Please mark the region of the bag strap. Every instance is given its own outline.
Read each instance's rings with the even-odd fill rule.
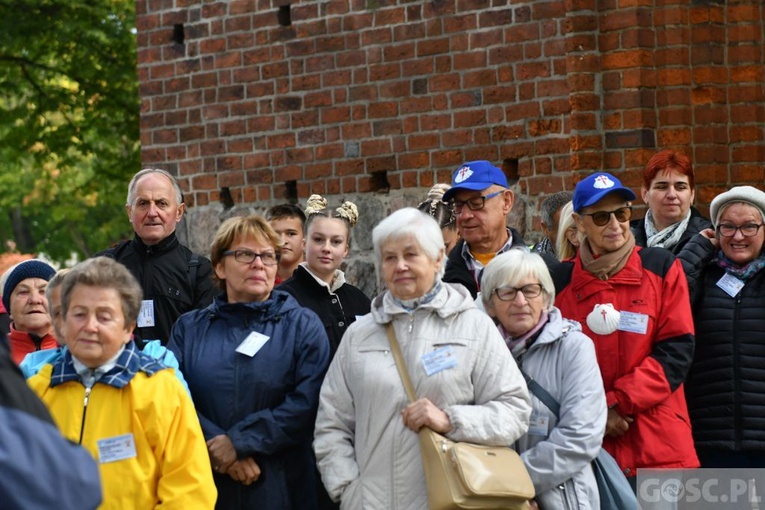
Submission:
[[[532,378],[525,371],[521,370],[522,375],[526,381],[529,390],[546,406],[553,412],[558,420],[560,417],[560,405],[554,397],[544,388]]]
[[[556,419],[560,420],[560,405],[554,397],[543,387],[538,383],[528,374],[519,367],[522,375],[526,381],[529,390],[546,406],[554,413]],[[568,325],[562,328],[560,340],[561,341],[566,337],[572,327]]]
[[[401,351],[393,327],[392,323],[388,322],[385,326],[386,332],[391,348],[392,353],[401,379],[406,391],[407,395],[411,402],[416,401],[416,394]]]

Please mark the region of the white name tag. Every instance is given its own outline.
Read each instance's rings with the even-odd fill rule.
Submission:
[[[548,435],[549,427],[549,416],[535,413],[532,413],[529,424],[528,434],[542,436],[546,437]]]
[[[649,320],[649,316],[645,314],[623,311],[621,311],[619,321],[617,328],[618,330],[642,334],[646,334]]]
[[[129,433],[124,435],[98,440],[97,445],[99,458],[99,462],[103,464],[136,457],[136,449],[133,433]]]
[[[427,375],[430,376],[441,371],[457,366],[457,360],[451,346],[445,346],[423,355],[421,359],[422,363]]]
[[[745,282],[744,282],[733,276],[728,273],[726,273],[723,277],[718,280],[716,284],[719,287],[731,297],[735,297],[741,290],[745,286]]]
[[[258,332],[251,332],[240,345],[236,348],[236,352],[244,354],[252,358],[263,346],[271,338]]]
[[[137,322],[137,326],[142,328],[145,327],[155,327],[154,306],[153,300],[142,300],[138,318]]]

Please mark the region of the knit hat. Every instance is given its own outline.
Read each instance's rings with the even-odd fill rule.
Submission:
[[[597,172],[581,180],[576,186],[572,200],[573,204],[573,211],[579,213],[583,209],[596,203],[610,193],[618,193],[623,196],[626,200],[636,200],[636,195],[632,190],[622,185],[618,178],[606,172]]]
[[[492,165],[489,161],[481,160],[463,163],[452,175],[452,187],[443,194],[443,201],[447,202],[451,200],[456,192],[462,189],[473,190],[483,190],[495,184],[507,188],[508,184],[507,179],[502,170]]]
[[[8,270],[3,287],[2,300],[7,312],[10,313],[10,298],[12,293],[18,284],[22,281],[29,278],[38,278],[49,281],[56,272],[54,268],[48,264],[38,259],[32,259],[21,262]]]
[[[710,206],[710,214],[713,225],[716,228],[719,222],[720,217],[725,207],[731,203],[742,202],[751,205],[759,210],[762,220],[765,221],[765,192],[751,186],[737,186],[715,197]]]

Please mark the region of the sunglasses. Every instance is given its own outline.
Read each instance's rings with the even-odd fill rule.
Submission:
[[[592,213],[578,213],[582,216],[591,216],[593,223],[597,226],[606,226],[610,221],[611,215],[613,215],[619,223],[626,222],[630,220],[632,212],[632,206],[626,206],[610,211],[599,211]]]

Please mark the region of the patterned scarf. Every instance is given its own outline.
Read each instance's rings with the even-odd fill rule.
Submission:
[[[736,264],[724,255],[723,250],[718,250],[715,261],[719,267],[723,268],[728,273],[742,281],[746,281],[752,277],[765,267],[765,253],[761,253],[759,257],[755,259],[743,266]]]
[[[686,230],[691,217],[691,210],[689,209],[684,219],[660,231],[656,228],[651,210],[649,209],[644,219],[644,223],[647,239],[647,247],[658,247],[668,249],[674,248],[679,242]]]
[[[434,299],[442,287],[442,283],[440,279],[437,279],[434,285],[429,292],[417,298],[406,300],[401,300],[390,294],[396,304],[400,306],[408,312],[412,312],[421,305],[428,303]]]

